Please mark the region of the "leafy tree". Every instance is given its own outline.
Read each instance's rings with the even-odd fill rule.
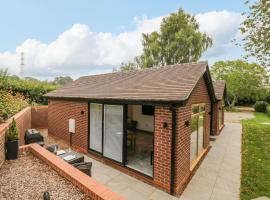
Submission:
[[[6,69],[0,69],[0,84],[6,84],[8,79],[8,70]]]
[[[60,77],[56,77],[53,82],[53,84],[58,85],[64,85],[68,83],[73,81],[73,79],[71,77],[67,76],[58,76]]]
[[[22,95],[26,99],[31,103],[47,104],[47,100],[42,96],[46,93],[56,89],[59,85],[55,85],[51,83],[49,83],[45,81],[40,81],[36,79],[26,80],[19,79],[17,76],[9,76],[7,70],[0,69],[0,91],[7,91],[9,92],[14,96],[18,94]]]
[[[181,8],[176,12],[171,14],[167,17],[164,18],[160,26],[160,32],[153,32],[150,34],[143,34],[142,39],[143,53],[139,56],[134,59],[134,63],[130,63],[122,64],[120,69],[125,70],[131,70],[139,68],[149,68],[155,66],[160,66],[196,61],[198,61],[204,51],[208,49],[212,44],[212,39],[204,33],[199,32],[199,25],[194,16],[184,12]]]
[[[132,71],[138,69],[138,68],[137,64],[132,62],[127,62],[129,63],[121,63],[120,68],[121,71]]]
[[[212,76],[216,80],[226,80],[227,86],[227,91],[228,95],[227,102],[231,109],[240,99],[245,99],[245,98],[254,100],[262,99],[267,94],[266,90],[267,90],[264,86],[263,82],[267,77],[267,73],[265,69],[259,65],[253,63],[251,64],[241,60],[237,60],[233,61],[221,61],[217,62],[212,66],[211,71]]]
[[[246,57],[250,56],[254,57],[259,61],[262,66],[266,67],[270,65],[270,0],[260,0],[254,3],[249,2],[251,1],[246,1],[246,3],[250,9],[248,12],[244,13],[245,19],[241,26],[240,30],[244,36],[243,42],[243,46],[247,53]]]
[[[38,79],[31,77],[26,77],[23,79],[30,81],[40,81]]]

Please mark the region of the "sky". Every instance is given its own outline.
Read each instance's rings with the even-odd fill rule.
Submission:
[[[85,75],[111,72],[113,68],[117,68],[123,62],[132,61],[135,56],[140,55],[142,51],[141,38],[141,33],[150,33],[159,29],[162,18],[181,8],[195,16],[200,25],[200,31],[205,32],[213,38],[213,46],[205,52],[200,60],[208,60],[210,65],[219,60],[228,60],[241,58],[243,50],[230,42],[233,38],[242,38],[238,28],[243,20],[241,13],[246,9],[243,0],[172,0],[168,1],[160,0],[138,0],[134,1],[120,0],[109,1],[101,0],[80,0],[74,1],[56,0],[5,0],[0,0],[0,22],[1,26],[0,39],[0,68],[7,68],[10,74],[20,75],[20,53],[24,52],[25,57],[24,76],[30,76],[45,80],[50,80],[57,76],[70,76],[74,78]]]

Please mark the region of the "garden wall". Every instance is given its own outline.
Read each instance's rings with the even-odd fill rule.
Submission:
[[[47,128],[48,121],[47,118],[47,106],[35,106],[33,107],[28,107],[24,109],[5,122],[0,124],[0,168],[3,163],[5,159],[5,133],[9,126],[13,118],[15,119],[19,132],[20,145],[24,145],[24,134],[26,130],[26,129],[33,128]]]
[[[48,128],[48,106],[33,106],[31,109],[31,113],[32,117],[31,120],[32,128]]]

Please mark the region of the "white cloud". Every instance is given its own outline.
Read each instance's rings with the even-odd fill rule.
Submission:
[[[121,63],[133,59],[136,55],[140,54],[142,49],[141,44],[141,33],[149,33],[158,29],[162,17],[152,19],[148,19],[145,16],[141,19],[137,18],[133,19],[136,25],[136,30],[123,32],[117,35],[113,35],[112,33],[92,32],[88,26],[84,24],[75,24],[69,29],[59,35],[56,40],[48,44],[43,43],[36,39],[26,39],[21,45],[17,46],[15,53],[9,52],[0,53],[0,68],[8,68],[11,74],[19,74],[19,66],[20,52],[25,52],[25,76],[35,76],[43,78],[59,75],[71,75],[77,77],[83,74],[90,74],[111,71],[113,66],[117,66]]]
[[[136,56],[140,54],[142,50],[141,41],[141,33],[149,33],[158,29],[162,20],[162,16],[150,19],[145,16],[141,18],[135,17],[134,20],[136,27],[133,31],[125,31],[117,35],[107,32],[93,32],[87,25],[81,24],[75,24],[69,29],[60,34],[53,42],[47,44],[35,39],[27,39],[21,44],[17,46],[15,52],[6,52],[0,53],[0,68],[8,68],[10,73],[15,74],[19,74],[19,57],[21,51],[25,52],[25,76],[35,76],[41,78],[45,78],[63,75],[69,75],[76,77],[81,75],[98,73],[111,71],[112,67],[117,67],[122,62],[131,60]],[[204,54],[203,59],[215,59],[229,52],[230,48],[230,40],[235,37],[238,31],[238,27],[242,19],[241,14],[227,11],[214,11],[200,14],[195,16],[200,24],[200,30],[208,34],[213,37],[214,46]]]
[[[199,14],[196,15],[196,18],[200,25],[200,30],[206,33],[213,38],[213,46],[208,51],[204,53],[203,58],[208,59],[215,60],[220,57],[226,56],[230,57],[231,55],[228,56],[229,53],[235,50],[236,47],[230,41],[240,35],[239,30],[240,25],[243,20],[243,16],[239,13],[235,12],[230,12],[226,10],[221,11],[215,11]]]

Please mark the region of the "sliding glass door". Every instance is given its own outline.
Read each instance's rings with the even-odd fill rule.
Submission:
[[[102,153],[106,157],[121,163],[123,162],[123,132],[124,134],[123,127],[123,117],[124,109],[123,105],[119,105],[97,104],[91,103],[90,106],[90,149]]]
[[[121,105],[104,105],[104,153],[103,151],[104,156],[114,160],[122,163],[123,159],[123,106]]]
[[[90,144],[90,149],[96,151],[100,153],[102,153],[102,124],[103,116],[102,118],[103,110],[103,105],[101,104],[91,103],[90,106]]]

